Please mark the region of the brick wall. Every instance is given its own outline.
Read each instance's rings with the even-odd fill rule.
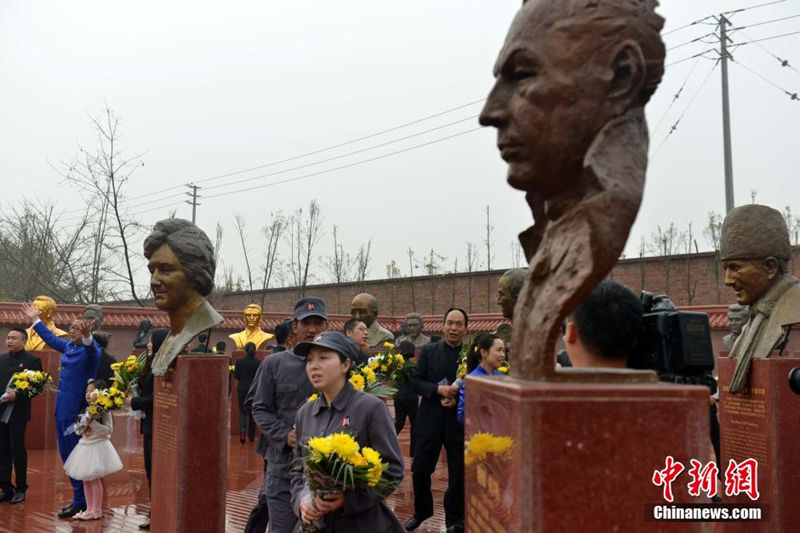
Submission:
[[[373,294],[379,301],[381,315],[388,316],[402,315],[414,310],[423,314],[440,314],[453,305],[465,307],[469,313],[500,312],[496,302],[497,283],[504,270],[480,272],[368,281],[361,283],[332,284],[311,286],[306,289],[306,295],[318,296],[324,299],[333,313],[348,313],[352,297],[361,291]],[[728,304],[734,303],[733,291],[724,286],[724,274],[714,252],[686,255],[620,260],[609,277],[638,292],[643,289],[659,294],[667,294],[678,306]],[[290,312],[301,293],[295,288],[268,289],[264,302],[265,312]],[[261,292],[234,292],[216,296],[213,304],[220,309],[240,309],[252,301],[261,303]],[[799,248],[795,248],[789,266],[790,273],[798,277]]]

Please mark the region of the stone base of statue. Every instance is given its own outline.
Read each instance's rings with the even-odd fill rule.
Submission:
[[[725,503],[758,504],[765,518],[758,522],[731,522],[724,525],[724,532],[781,532],[797,530],[800,519],[800,505],[797,500],[800,493],[800,450],[797,443],[800,436],[800,396],[790,390],[787,379],[791,369],[800,366],[800,358],[778,357],[753,359],[748,382],[744,393],[730,394],[728,388],[736,360],[720,356],[717,360],[720,388],[721,464],[723,475],[731,459],[737,462],[750,458],[758,460],[758,490],[760,497],[756,503],[744,494],[733,497],[723,497]]]
[[[230,417],[230,435],[239,435],[239,412],[240,412],[237,392],[238,382],[233,378],[231,373]],[[245,356],[244,350],[237,350],[232,352],[230,365],[235,365],[236,360]],[[273,352],[270,350],[257,350],[255,356],[260,362]],[[260,434],[256,425],[256,435]]]
[[[173,371],[162,377],[156,377],[154,385],[154,418],[151,517],[152,531],[174,533],[225,531],[226,474],[228,439],[228,357],[203,354],[186,354],[178,357]]]
[[[26,428],[26,449],[31,450],[53,449],[57,447],[57,434],[55,416],[55,403],[59,378],[59,373],[61,357],[61,353],[51,350],[30,352],[41,359],[43,370],[51,374],[52,381],[41,395],[33,399],[31,405],[31,419]]]
[[[664,504],[663,489],[652,482],[654,471],[663,470],[668,455],[687,465],[692,457],[706,463],[710,453],[708,389],[703,387],[670,385],[659,383],[634,384],[546,382],[525,381],[512,378],[481,378],[467,377],[467,416],[465,434],[468,445],[465,462],[466,508],[466,530],[471,533],[510,533],[602,531],[660,531],[693,532],[710,531],[710,525],[697,522],[657,522],[652,519],[654,504]],[[704,503],[709,501],[689,496],[685,471],[672,485],[675,502]],[[510,451],[503,452],[502,441],[491,441],[490,437],[509,437]],[[469,441],[482,432],[483,446]]]

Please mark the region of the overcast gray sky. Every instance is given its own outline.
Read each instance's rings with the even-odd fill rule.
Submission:
[[[145,165],[135,175],[127,193],[131,197],[312,152],[484,99],[492,83],[492,66],[520,0],[459,0],[247,2],[159,1],[53,1],[3,0],[0,4],[0,66],[5,75],[0,88],[0,179],[3,185],[2,207],[7,207],[20,195],[58,202],[64,211],[81,207],[77,194],[68,190],[49,163],[73,157],[77,143],[95,144],[87,115],[100,113],[106,101],[122,119],[123,149],[128,153],[144,152]],[[326,234],[318,249],[320,257],[331,254],[330,225],[338,224],[346,249],[352,251],[372,236],[374,258],[369,277],[383,277],[387,262],[395,258],[407,274],[405,251],[410,245],[420,256],[434,247],[451,270],[456,256],[463,270],[466,242],[483,243],[485,204],[491,205],[496,268],[511,265],[511,244],[531,220],[522,194],[505,185],[505,166],[496,150],[494,129],[475,131],[388,157],[288,183],[211,198],[217,194],[314,173],[401,150],[477,128],[479,102],[425,121],[320,154],[220,179],[205,181],[198,222],[211,236],[218,221],[225,225],[222,261],[244,271],[234,226],[236,212],[248,218],[251,248],[261,253],[258,231],[273,210],[291,211],[317,198],[325,219]],[[647,112],[651,130],[651,159],[643,204],[629,241],[628,256],[635,255],[641,237],[670,222],[701,231],[709,211],[724,212],[723,167],[719,70],[711,59],[699,58],[671,65]],[[800,211],[800,135],[797,128],[800,103],[737,64],[729,66],[736,204],[749,202],[754,189],[759,203]],[[715,29],[706,23],[672,31],[707,15],[760,4],[770,0],[670,0],[658,9],[666,19],[667,65],[714,47],[701,41],[684,44]],[[800,33],[744,46],[734,51],[734,59],[790,92],[800,91]],[[177,207],[179,217],[191,218],[190,206],[160,207],[183,199],[181,187],[130,204],[137,219],[150,225]],[[791,0],[730,15],[735,27],[800,15],[800,2]],[[735,43],[800,31],[800,16],[750,27],[732,34]],[[441,127],[437,130],[321,164],[232,185],[231,181],[279,172]],[[783,68],[771,54],[790,60],[795,69]],[[670,127],[683,113],[678,129],[664,141]],[[669,108],[674,94],[686,83],[679,99]],[[319,268],[317,280],[328,281]]]

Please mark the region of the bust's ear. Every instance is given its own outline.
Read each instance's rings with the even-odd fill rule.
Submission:
[[[611,82],[609,96],[612,100],[621,102],[627,107],[638,97],[644,84],[646,72],[645,61],[640,45],[635,41],[628,39],[618,45],[612,56],[610,67],[613,73],[613,77]]]
[[[771,281],[777,277],[779,273],[779,264],[777,258],[773,257],[768,257],[763,260],[763,265],[766,271],[768,279]]]

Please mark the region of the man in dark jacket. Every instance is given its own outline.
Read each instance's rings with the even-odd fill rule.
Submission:
[[[463,531],[464,502],[464,428],[457,422],[456,409],[458,388],[451,385],[455,380],[464,336],[467,331],[468,317],[466,312],[457,308],[452,308],[444,314],[444,340],[424,346],[420,351],[411,384],[414,391],[422,397],[415,426],[416,447],[412,464],[415,513],[405,524],[406,530],[414,530],[426,519],[433,515],[433,498],[431,490],[431,476],[435,469],[442,446],[445,447],[448,465],[448,487],[444,497],[445,518],[448,533]]]
[[[26,426],[31,417],[31,400],[13,391],[5,391],[5,387],[10,381],[13,374],[22,370],[42,370],[42,360],[23,350],[27,339],[27,334],[24,328],[13,327],[9,332],[6,339],[8,353],[0,354],[0,384],[4,391],[0,399],[0,502],[8,500],[12,503],[21,503],[25,500],[27,465],[27,452],[25,448],[25,434]],[[16,476],[16,485],[11,485],[12,463]]]
[[[99,365],[95,379],[102,380],[107,383],[110,383],[114,375],[114,371],[111,369],[111,365],[116,362],[116,358],[112,355],[106,352],[109,340],[109,334],[101,332],[94,332],[92,336],[102,350]]]
[[[245,399],[252,384],[257,370],[261,362],[255,357],[256,351],[256,345],[252,342],[248,342],[245,346],[245,356],[238,358],[235,363],[234,373],[233,377],[238,381],[237,390],[237,397],[239,409],[239,417],[240,443],[245,444],[245,434],[252,443],[255,437],[255,424],[253,420],[251,411],[245,407]]]

